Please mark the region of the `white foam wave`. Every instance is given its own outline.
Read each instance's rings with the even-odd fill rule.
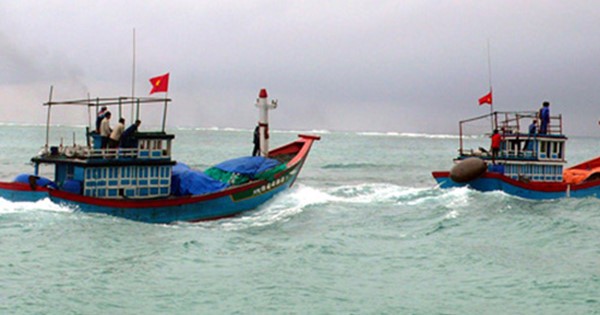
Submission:
[[[219,129],[228,132],[251,132],[254,130],[240,128],[226,127],[221,129]]]
[[[276,133],[295,134],[329,134],[332,132],[331,131],[323,129],[315,129],[311,130],[273,130],[269,132]]]
[[[421,138],[442,139],[458,139],[459,137],[458,135],[442,134],[435,134],[415,133],[402,133],[399,135],[405,137],[417,138]]]
[[[412,206],[427,205],[428,208],[437,207],[448,209],[446,214],[444,215],[444,219],[454,219],[460,216],[462,209],[466,208],[471,201],[471,190],[466,187],[462,187],[458,188],[446,189],[435,188],[431,191],[436,193],[434,194],[426,196],[417,199],[411,200],[406,204]]]
[[[306,210],[309,206],[321,205],[331,203],[361,204],[378,203],[389,203],[393,204],[403,199],[412,199],[429,189],[403,187],[391,184],[370,183],[368,184],[349,185],[327,189],[320,189],[300,184],[297,186],[277,196],[273,199],[256,210],[245,215],[226,220],[219,221],[216,223],[208,223],[209,225],[216,224],[227,230],[236,230],[254,227],[259,227],[266,226],[289,220]]]
[[[352,205],[359,205],[377,204],[416,207],[423,209],[436,209],[445,211],[443,215],[445,220],[454,220],[465,213],[465,209],[469,209],[480,200],[481,194],[491,194],[493,199],[514,198],[502,192],[496,192],[484,193],[475,191],[466,187],[443,189],[436,187],[429,187],[421,188],[407,187],[389,183],[360,183],[362,184],[347,185],[328,188],[318,188],[307,186],[301,184],[279,195],[254,211],[235,218],[206,223],[212,227],[216,225],[228,230],[237,230],[255,227],[262,227],[287,221],[316,205],[338,204],[342,206],[347,205],[353,209]]]
[[[0,214],[18,213],[27,212],[43,211],[58,212],[72,212],[74,209],[54,203],[49,198],[45,198],[41,200],[34,202],[12,202],[2,198],[0,198]]]
[[[400,136],[400,133],[396,132],[356,132],[356,135],[363,136]]]
[[[339,187],[331,190],[331,195],[336,196],[334,200],[338,202],[359,203],[395,202],[401,200],[413,198],[429,188],[416,188],[404,187],[392,184],[382,183],[366,183],[368,184],[348,185]]]
[[[280,194],[267,203],[261,206],[255,211],[246,215],[238,217],[228,220],[224,220],[221,226],[228,230],[236,230],[251,227],[258,227],[271,225],[278,222],[285,222],[303,211],[306,207],[314,205],[323,204],[331,201],[331,196],[316,189],[308,186],[299,185]]]
[[[411,133],[389,132],[357,132],[356,135],[363,136],[386,137],[393,137],[416,138],[440,139],[458,139],[459,137],[458,135],[444,134],[438,134],[416,133]]]
[[[217,131],[220,129],[217,127],[197,127],[181,126],[177,126],[173,128],[178,131]]]
[[[436,209],[444,211],[443,218],[447,220],[453,220],[464,214],[466,209],[472,208],[473,203],[479,201],[479,194],[484,194],[465,187],[446,189],[441,189],[436,187],[414,188],[388,183],[360,183],[362,184],[347,185],[328,188],[316,188],[300,184],[276,197],[256,210],[235,218],[205,223],[212,228],[219,227],[228,230],[242,230],[247,228],[267,226],[290,220],[308,209],[312,206],[319,205],[337,204],[343,207],[347,204],[350,209],[354,205],[362,206],[371,204],[396,205],[404,207],[417,207],[421,209]],[[512,198],[500,192],[491,192],[497,198]]]
[[[179,127],[175,127],[176,130],[187,131],[212,131],[235,132],[241,132],[245,133],[249,132],[253,132],[254,129],[245,128],[223,127],[218,127],[214,126],[210,127],[187,127],[181,126]],[[322,129],[308,130],[285,130],[271,129],[270,131],[271,133],[288,134],[330,134],[332,131]]]

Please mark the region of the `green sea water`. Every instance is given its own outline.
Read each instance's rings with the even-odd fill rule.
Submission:
[[[80,213],[46,200],[33,203],[13,203],[0,198],[0,314],[600,314],[600,199],[591,198],[538,201],[519,199],[500,192],[484,193],[463,189],[438,190],[430,171],[450,169],[459,142],[456,136],[333,132],[321,131],[322,140],[316,143],[294,187],[255,210],[234,218],[191,224],[158,225],[141,223],[102,215]],[[176,134],[173,157],[195,168],[205,169],[223,160],[252,153],[252,134],[251,130],[183,129],[169,130]],[[28,161],[45,142],[45,127],[0,125],[0,180],[9,181],[20,173],[32,172]],[[600,155],[599,138],[570,138],[566,154],[570,165]],[[50,140],[71,143],[77,127],[57,127]],[[272,131],[272,147],[294,140],[297,132]],[[471,139],[487,147],[489,139]]]

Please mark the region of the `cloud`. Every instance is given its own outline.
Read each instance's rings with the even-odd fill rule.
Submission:
[[[169,124],[250,128],[258,115],[253,107],[257,91],[265,86],[282,104],[273,115],[273,124],[290,129],[328,129],[455,133],[458,120],[483,114],[488,109],[477,106],[476,100],[489,89],[487,41],[491,43],[492,80],[497,110],[534,110],[544,100],[551,100],[553,112],[563,112],[567,131],[577,134],[597,135],[598,106],[593,102],[600,97],[599,76],[600,31],[597,27],[600,7],[586,1],[562,2],[476,1],[309,1],[299,2],[269,1],[170,2],[168,6],[162,1],[89,1],[78,3],[57,0],[44,2],[22,1],[1,4],[0,41],[3,57],[0,61],[2,86],[30,84],[32,89],[53,85],[61,97],[130,95],[132,70],[132,29],[136,28],[136,92],[145,95],[150,77],[171,71],[170,96],[175,99],[169,114]]]

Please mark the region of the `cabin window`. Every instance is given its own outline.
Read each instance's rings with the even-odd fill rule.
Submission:
[[[555,153],[558,159],[562,159],[563,157],[563,147],[564,143],[562,142],[556,142],[555,145],[556,145],[555,149]]]
[[[105,167],[89,168],[81,171],[81,173],[86,175],[84,193],[86,196],[107,197],[151,197],[168,195],[170,186],[171,165],[162,165],[160,166],[141,166]],[[70,171],[78,172],[74,168]]]
[[[547,158],[548,156],[548,147],[547,142],[543,141],[541,142],[540,143],[540,156],[544,158]]]

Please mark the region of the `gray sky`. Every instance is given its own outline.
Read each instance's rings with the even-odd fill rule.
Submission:
[[[44,122],[46,113],[41,104],[47,100],[50,85],[54,85],[54,99],[68,99],[131,94],[132,52],[132,29],[136,28],[137,48],[136,95],[147,96],[150,90],[149,77],[171,72],[169,95],[174,100],[169,109],[168,124],[180,126],[253,128],[258,116],[254,103],[260,88],[266,87],[271,97],[279,99],[279,107],[271,113],[271,128],[305,130],[312,129],[444,133],[457,133],[458,120],[488,113],[490,107],[477,105],[477,99],[488,92],[488,64],[487,41],[490,41],[495,110],[537,110],[544,99],[550,101],[552,113],[562,113],[567,132],[574,135],[600,135],[600,4],[596,1],[429,1],[425,0],[405,1],[222,1],[107,0],[103,1],[2,1],[0,7],[0,122]],[[67,114],[73,124],[86,123]]]

